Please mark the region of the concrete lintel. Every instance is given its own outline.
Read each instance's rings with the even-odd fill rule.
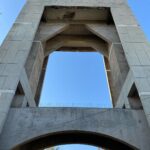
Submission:
[[[108,57],[108,52],[106,43],[99,38],[94,38],[90,36],[74,36],[59,35],[55,37],[47,42],[45,54],[48,55],[50,51],[53,51],[58,49],[63,46],[72,47],[78,47],[76,46],[83,47],[91,47],[98,51],[100,51],[104,56]]]
[[[34,140],[35,137],[43,137],[55,133],[71,131],[75,131],[92,132],[98,134],[108,135],[111,137],[133,146],[138,149],[145,150],[149,150],[150,133],[148,127],[149,129],[146,119],[145,119],[143,111],[139,110],[119,109],[113,109],[79,108],[23,108],[19,109],[11,109],[8,116],[3,132],[0,138],[0,148],[4,150],[12,149],[14,147],[23,143]]]

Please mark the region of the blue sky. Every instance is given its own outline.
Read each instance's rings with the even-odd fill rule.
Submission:
[[[112,107],[109,98],[109,93],[107,85],[103,63],[102,56],[96,53],[58,53],[54,52],[50,57],[46,74],[40,106],[65,106],[69,107],[69,106],[92,107]],[[15,19],[25,2],[25,0],[0,0],[0,45],[7,34]],[[149,17],[150,11],[150,0],[128,0],[129,4],[147,37],[150,42],[150,21]],[[71,145],[67,146],[61,146],[61,150],[96,150],[97,148],[92,147],[88,146],[74,145],[75,146]]]
[[[146,36],[150,43],[150,14],[149,16],[150,12],[150,0],[128,0],[128,3],[130,7],[131,8],[133,13],[138,21],[141,27],[145,33]]]
[[[83,107],[111,107],[111,103],[109,99],[109,94],[105,72],[104,67],[103,58],[100,54],[96,52],[91,53],[69,52],[54,52],[50,55],[48,65],[41,98],[41,106],[63,106],[67,107],[71,106],[76,107],[74,106]]]
[[[19,12],[24,4],[26,0],[0,0],[0,45],[7,34],[16,18]]]
[[[98,148],[93,146],[87,145],[71,144],[69,145],[63,145],[59,146],[59,149],[57,150],[98,150]]]

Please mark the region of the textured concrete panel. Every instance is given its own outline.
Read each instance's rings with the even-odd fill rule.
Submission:
[[[31,140],[35,137],[39,137],[48,134],[56,132],[69,131],[86,131],[95,132],[111,136],[122,141],[132,145],[142,150],[149,150],[149,136],[148,125],[145,119],[144,115],[142,111],[129,110],[115,109],[91,109],[85,108],[87,109],[81,108],[33,108],[26,108],[22,109],[11,109],[5,126],[2,134],[0,140],[0,146],[3,150],[7,150],[17,145],[27,141],[27,140]],[[8,137],[10,139],[7,142]]]

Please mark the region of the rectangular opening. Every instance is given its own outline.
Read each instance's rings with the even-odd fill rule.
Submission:
[[[107,82],[105,71],[105,68],[103,60],[103,56],[96,52],[53,52],[50,56],[48,63],[47,70],[46,68],[46,73],[39,105],[41,107],[83,107],[106,108],[110,108],[112,107],[109,92],[109,88]]]
[[[135,84],[135,82],[132,86],[128,95],[128,98],[131,109],[143,109],[143,108],[138,92]]]
[[[107,55],[109,46],[109,42],[100,36],[99,36],[87,27],[86,24],[90,23],[99,24],[104,24],[108,26],[114,26],[114,24],[112,16],[109,7],[101,7],[103,8],[95,7],[74,7],[54,6],[46,6],[42,17],[37,35],[37,39],[42,42],[43,41],[44,50],[44,54],[46,57],[48,56],[50,51],[65,52],[93,52],[100,51],[105,56]],[[33,84],[32,84],[35,90],[33,90],[34,92],[33,91],[37,105],[39,103],[40,95],[44,79],[45,71],[45,67],[42,67],[41,75],[38,75],[39,78],[38,78],[36,86],[34,81]],[[112,93],[113,93],[112,89],[114,89],[112,85],[112,79],[110,78],[111,74],[111,69],[110,65],[109,60],[105,59],[105,66],[109,84],[110,85],[111,95],[114,105],[115,105],[114,101],[116,101],[113,99],[116,99]],[[58,25],[62,23],[64,23],[68,25],[69,26],[54,26],[53,28],[53,23],[58,23]],[[115,86],[116,90],[120,89],[120,86]],[[48,65],[47,64],[47,60],[46,62],[44,66]],[[54,33],[50,33],[52,32],[54,28]],[[33,75],[34,73],[35,69],[34,71],[33,69]]]

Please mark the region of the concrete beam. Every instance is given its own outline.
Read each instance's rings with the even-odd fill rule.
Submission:
[[[88,30],[89,30],[93,33],[95,34],[107,42],[111,44],[112,43],[120,43],[120,40],[116,29],[114,25],[100,24],[87,24],[86,26]]]
[[[47,55],[51,52],[60,48],[61,47],[78,47],[76,46],[81,47],[91,47],[96,50],[100,52],[105,56],[108,57],[108,55],[107,44],[99,38],[95,38],[95,36],[80,36],[76,35],[78,36],[64,35],[59,35],[55,37],[47,42],[45,53],[45,55]]]
[[[40,25],[36,35],[35,40],[44,42],[45,41],[46,41],[51,38],[62,32],[67,29],[67,27],[70,25],[63,23],[59,23],[45,24],[44,23],[40,24]]]
[[[10,109],[10,111],[0,139],[0,149],[5,150],[9,150],[24,143],[29,143],[37,139],[41,140],[45,137],[49,135],[53,135],[55,133],[59,133],[71,131],[75,131],[95,133],[98,135],[103,135],[106,137],[108,136],[117,140],[124,143],[128,143],[128,145],[132,146],[136,149],[145,150],[149,150],[150,133],[149,129],[148,124],[144,115],[143,111],[139,110],[119,109],[103,109],[81,108],[23,108],[19,109]],[[34,143],[38,144],[32,149],[45,148],[46,146],[50,146],[48,143],[52,143],[47,141],[47,143]],[[31,149],[33,145],[30,145],[30,149]],[[42,147],[35,147],[40,146]],[[90,141],[90,139],[87,140]]]

